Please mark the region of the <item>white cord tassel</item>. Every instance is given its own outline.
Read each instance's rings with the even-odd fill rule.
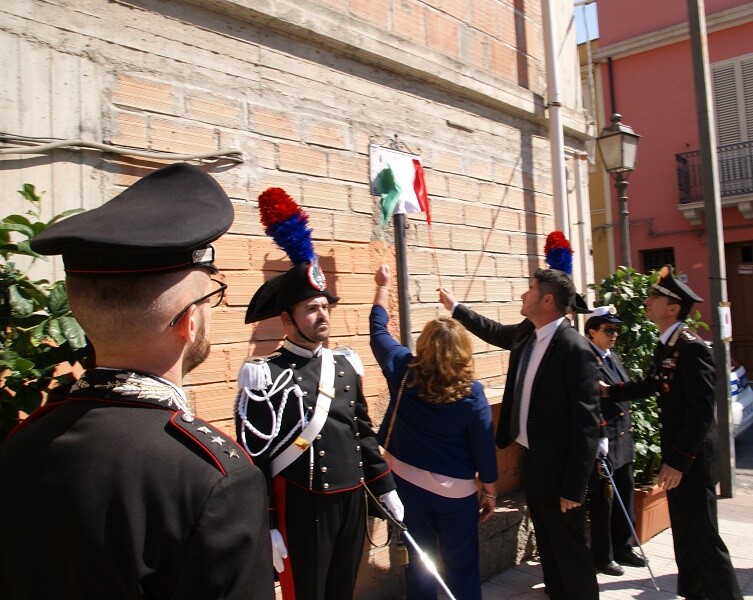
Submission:
[[[238,385],[239,389],[258,390],[264,390],[271,385],[272,381],[271,376],[271,372],[267,361],[263,361],[254,359],[247,359],[241,366],[238,378]]]

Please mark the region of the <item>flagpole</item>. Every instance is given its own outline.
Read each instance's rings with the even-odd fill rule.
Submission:
[[[408,269],[407,260],[407,248],[405,232],[406,228],[406,218],[404,213],[395,213],[393,216],[393,222],[395,234],[395,245],[398,291],[399,320],[400,328],[401,344],[412,351],[411,329],[410,316],[410,303]]]

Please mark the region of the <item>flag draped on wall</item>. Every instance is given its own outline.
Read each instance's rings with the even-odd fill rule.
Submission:
[[[427,223],[431,225],[430,207],[425,182],[423,169],[419,160],[413,159],[409,161],[390,161],[380,174],[382,224],[386,225],[390,216],[393,214],[425,212],[427,216]]]

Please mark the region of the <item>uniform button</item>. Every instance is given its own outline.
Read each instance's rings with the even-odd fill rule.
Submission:
[[[357,416],[353,416],[353,420],[354,422],[357,421]]]
[[[662,413],[662,409],[661,408],[657,408],[657,413],[661,414]]]
[[[360,452],[361,448],[360,444],[359,446],[358,444],[355,448],[356,453],[357,452]]]
[[[290,368],[295,369],[297,365],[295,364],[297,363],[290,363]]]
[[[345,373],[344,371],[339,371],[338,374],[339,377],[343,377]]]
[[[316,440],[320,440],[322,439],[322,435],[320,434],[319,433],[316,437]]]
[[[663,428],[663,424],[661,423],[659,423],[658,426],[660,429]]]
[[[355,402],[356,401],[350,401],[349,404],[349,406],[352,406],[350,407],[354,406]]]
[[[303,377],[302,379],[302,376],[297,376],[296,379],[298,381],[302,381]]]
[[[326,452],[324,450],[320,450],[318,453],[319,456],[321,457],[325,456]]]
[[[302,394],[303,396],[307,396],[308,394],[308,392],[307,391],[303,391]]]
[[[354,435],[355,438],[359,438],[360,436],[360,432],[356,432]]]
[[[326,473],[328,469],[326,468],[328,467],[324,466],[319,470],[323,473]]]
[[[360,480],[361,483],[365,482],[364,481],[364,477],[361,477]]]
[[[619,433],[620,436],[624,436],[625,432],[623,431]]]
[[[624,412],[620,412],[619,415],[620,416],[624,416],[625,414]]]
[[[363,467],[363,462],[361,461],[359,461],[358,465],[359,467]]]
[[[329,484],[328,483],[324,483],[323,485],[323,489],[327,489],[329,488]]]
[[[346,385],[344,389],[346,390],[344,391],[349,391],[350,389],[350,385]]]

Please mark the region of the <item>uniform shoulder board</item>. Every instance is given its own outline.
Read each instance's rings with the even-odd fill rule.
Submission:
[[[356,351],[349,347],[340,345],[332,350],[334,356],[344,356],[349,362],[359,376],[363,377],[365,372],[363,364],[359,356]]]
[[[682,333],[682,337],[687,341],[695,341],[698,337],[688,329],[684,329]]]
[[[173,414],[169,422],[195,446],[224,475],[228,474],[246,467],[253,463],[245,451],[234,441],[225,434],[207,422],[182,411]]]

